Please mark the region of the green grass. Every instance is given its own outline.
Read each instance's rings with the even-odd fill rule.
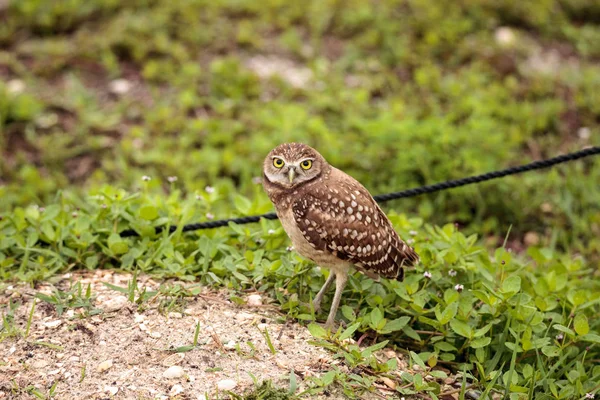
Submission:
[[[305,305],[323,282],[323,274],[285,248],[290,244],[277,221],[191,233],[154,234],[154,228],[271,211],[271,204],[253,178],[260,176],[263,156],[280,141],[304,141],[319,149],[330,162],[357,177],[375,194],[498,169],[600,143],[599,4],[594,0],[484,1],[442,3],[431,0],[319,2],[164,0],[75,0],[65,1],[13,0],[0,15],[0,280],[38,282],[72,269],[112,268],[222,287],[263,291],[274,298],[290,318],[312,322],[312,311]],[[385,204],[399,233],[413,239],[424,263],[403,282],[374,282],[358,274],[351,278],[340,315],[356,334],[406,350],[412,363],[425,365],[420,374],[400,376],[404,393],[440,394],[436,365],[462,372],[466,383],[482,393],[509,392],[511,398],[581,398],[600,389],[599,351],[600,161],[597,157],[547,171]],[[348,375],[334,369],[313,383],[311,394],[332,386],[348,394],[373,390],[373,378],[394,370],[336,337],[314,332],[319,343],[368,373]],[[158,297],[163,311],[179,310],[194,289],[162,286],[159,293],[139,292],[134,280],[122,291],[137,306]],[[94,313],[84,287],[74,287],[43,299],[63,309],[82,305]],[[252,67],[266,55],[286,66],[280,76],[261,78]],[[3,308],[3,338],[17,337],[10,304]],[[111,82],[122,77],[132,86],[125,94],[111,90]],[[134,228],[142,237],[121,239],[119,231]]]

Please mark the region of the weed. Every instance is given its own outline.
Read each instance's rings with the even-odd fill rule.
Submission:
[[[36,298],[53,305],[58,316],[61,316],[66,309],[79,309],[83,311],[80,314],[82,318],[94,315],[100,314],[103,310],[94,307],[95,296],[92,295],[91,286],[89,283],[84,293],[82,282],[76,282],[67,290],[61,290],[55,287],[52,294],[48,295],[41,293],[36,293]]]

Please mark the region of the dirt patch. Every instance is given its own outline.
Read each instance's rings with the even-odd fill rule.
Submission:
[[[331,354],[308,343],[310,334],[304,326],[284,321],[274,307],[268,305],[238,306],[231,302],[226,294],[205,289],[187,302],[181,311],[159,312],[159,300],[148,300],[140,309],[130,303],[125,295],[105,286],[102,281],[126,288],[131,276],[105,271],[98,271],[93,273],[66,275],[56,284],[44,284],[34,289],[25,285],[5,286],[0,292],[0,308],[6,316],[10,302],[15,304],[13,328],[25,333],[34,297],[37,293],[53,294],[54,288],[67,288],[77,281],[81,281],[84,295],[89,282],[94,298],[88,311],[97,308],[98,314],[81,318],[82,308],[68,309],[60,316],[54,305],[37,300],[27,338],[22,334],[4,339],[0,344],[0,399],[34,399],[33,388],[46,395],[57,381],[55,399],[128,399],[165,398],[195,399],[214,398],[219,386],[240,393],[255,386],[250,373],[259,381],[271,380],[279,387],[288,387],[291,370],[295,373],[300,388],[306,387],[305,377],[331,370],[332,359]],[[158,283],[147,277],[139,280],[139,286],[152,290],[158,290]],[[186,352],[175,352],[176,348],[192,345],[197,325],[200,329],[196,347]],[[263,332],[266,328],[276,351],[273,355]],[[328,398],[338,398],[333,393]]]

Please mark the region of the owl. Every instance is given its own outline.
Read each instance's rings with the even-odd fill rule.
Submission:
[[[324,295],[335,279],[335,293],[325,326],[332,328],[349,272],[353,267],[370,277],[377,279],[381,276],[402,281],[404,276],[404,267],[418,263],[419,258],[414,249],[401,240],[387,217],[364,186],[347,174],[329,164],[319,152],[307,145],[298,143],[284,143],[272,150],[263,161],[263,187],[274,205],[279,219],[297,252],[318,265],[330,269],[328,278],[313,300],[313,307],[318,313]]]

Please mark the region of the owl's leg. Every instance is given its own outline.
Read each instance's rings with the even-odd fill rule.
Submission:
[[[342,294],[344,288],[347,282],[348,278],[347,270],[344,272],[339,272],[335,274],[336,280],[336,289],[333,301],[331,307],[329,315],[325,325],[326,328],[332,328],[334,324],[335,317],[338,309]]]
[[[326,281],[320,290],[317,294],[313,301],[313,307],[316,314],[319,311],[321,307],[321,303],[324,295],[331,285],[335,277],[335,274],[333,270],[331,270],[329,275]]]

